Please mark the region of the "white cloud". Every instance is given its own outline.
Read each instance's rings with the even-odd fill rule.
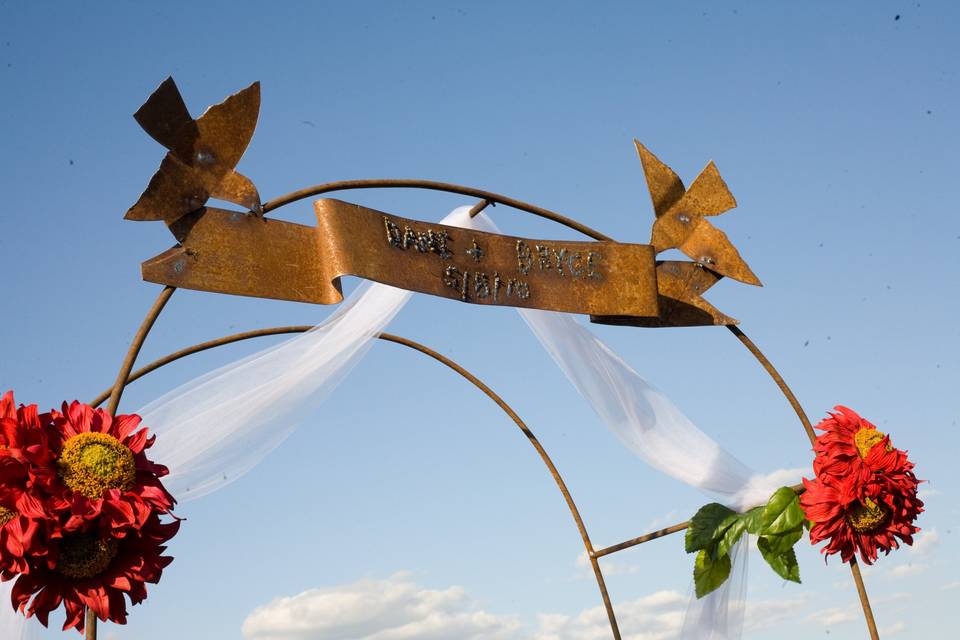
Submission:
[[[940,491],[932,488],[922,488],[918,490],[917,494],[920,499],[925,501],[929,498],[933,496],[940,495],[941,493]]]
[[[614,561],[608,557],[599,559],[603,573],[607,577],[617,575],[628,575],[640,573],[643,569],[637,565],[624,564]],[[582,552],[576,559],[576,565],[578,569],[578,577],[593,579],[594,576],[592,567],[586,552]]]
[[[941,588],[941,590],[953,590],[960,589],[960,581],[954,581],[944,584]]]
[[[687,601],[686,597],[675,591],[660,591],[631,601],[618,603],[615,607],[619,625],[625,636],[633,640],[674,640],[680,630]],[[539,616],[539,630],[532,636],[533,640],[594,640],[608,638],[610,633],[606,612],[602,606],[586,609],[574,616],[551,614]]]
[[[651,532],[676,524],[682,520],[677,515],[676,510],[672,510],[662,516],[656,517],[648,523],[644,530],[646,532]]]
[[[312,589],[291,597],[279,597],[250,613],[242,625],[243,637],[253,640],[405,640],[411,639],[424,640],[459,638],[466,640],[504,640],[516,638],[521,625],[515,616],[500,616],[480,610],[462,588],[456,586],[441,590],[425,589],[412,582],[406,574],[397,574],[385,580],[363,580],[335,588]]]
[[[521,623],[517,616],[485,612],[460,586],[434,590],[417,585],[407,574],[401,573],[382,580],[368,579],[333,588],[312,589],[290,597],[280,597],[250,612],[242,626],[243,637],[249,640],[438,640],[452,638],[460,640],[607,640],[610,632],[605,609],[601,606],[587,608],[574,615],[555,613],[540,614],[534,629]],[[661,590],[633,600],[616,603],[618,621],[625,638],[632,640],[678,640],[688,603],[688,596],[672,590]],[[750,601],[746,607],[745,630],[750,632],[772,627],[792,617],[807,601],[807,595],[795,599]]]
[[[940,535],[936,529],[930,529],[920,533],[916,538],[913,545],[909,548],[912,553],[920,555],[925,555],[931,552],[939,545],[940,539]]]
[[[914,594],[909,592],[895,592],[873,600],[874,604],[900,603],[914,599]]]
[[[911,563],[904,565],[898,565],[889,570],[889,576],[896,578],[901,578],[909,576],[917,575],[923,572],[927,569],[927,565],[919,563]]]
[[[854,603],[845,607],[830,608],[812,613],[807,618],[808,621],[815,622],[827,626],[831,626],[856,620],[860,614]]]
[[[776,470],[764,475],[759,474],[752,477],[746,487],[733,498],[732,502],[742,503],[747,508],[766,504],[772,494],[779,488],[783,486],[791,486],[799,483],[804,475],[812,476],[810,468],[785,468]]]
[[[883,637],[895,634],[904,631],[906,628],[906,624],[902,621],[898,621],[891,625],[886,626],[878,628],[879,634]]]
[[[802,610],[808,600],[808,596],[804,595],[797,598],[778,600],[747,601],[744,630],[748,632],[757,631],[771,627],[789,619],[796,617],[798,610]]]
[[[878,573],[882,570],[877,568],[877,565],[872,565],[860,564],[860,570],[863,577],[869,577],[875,573],[880,574]]]

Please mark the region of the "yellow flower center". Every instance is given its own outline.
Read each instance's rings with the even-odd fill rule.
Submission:
[[[6,524],[18,515],[18,511],[1,506],[0,507],[0,528]]]
[[[77,534],[64,537],[60,547],[60,556],[56,569],[62,574],[70,578],[80,579],[97,576],[106,570],[117,553],[117,543],[114,539],[103,540],[96,537],[92,534]]]
[[[880,528],[884,523],[888,515],[888,511],[884,506],[877,503],[868,497],[864,499],[864,503],[858,503],[853,506],[847,516],[849,522],[853,529],[861,533],[870,533]]]
[[[887,435],[875,429],[861,429],[856,432],[854,439],[855,444],[861,458],[865,459],[873,447],[884,439]]]
[[[110,489],[126,490],[134,484],[136,473],[135,463],[132,452],[115,438],[103,433],[85,432],[72,437],[65,442],[58,464],[59,476],[67,487],[92,499],[100,498],[104,492]]]

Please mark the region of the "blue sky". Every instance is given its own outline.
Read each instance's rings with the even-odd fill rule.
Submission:
[[[51,407],[64,399],[90,399],[111,383],[128,342],[159,289],[139,279],[139,263],[172,243],[162,225],[122,221],[162,158],[162,149],[129,117],[162,79],[173,74],[194,114],[258,79],[264,98],[257,132],[239,167],[267,199],[313,183],[360,177],[415,177],[457,182],[505,193],[568,214],[622,241],[646,242],[653,214],[631,138],[637,137],[688,181],[713,158],[740,205],[718,220],[765,286],[760,289],[725,280],[708,294],[776,363],[813,418],[842,402],[874,421],[916,460],[927,498],[925,543],[882,559],[866,578],[884,637],[938,637],[957,626],[960,515],[956,469],[958,404],[960,236],[956,166],[960,8],[949,2],[751,3],[275,3],[58,4],[0,1],[0,186],[5,197],[0,267],[5,275],[0,381],[23,401]],[[283,638],[593,638],[600,599],[577,559],[583,548],[553,482],[510,422],[486,399],[428,359],[382,343],[288,442],[245,478],[181,510],[188,519],[171,548],[176,560],[126,627],[103,627],[105,638],[273,638],[253,622],[277,624],[291,596],[324,622]],[[459,360],[502,394],[538,434],[571,486],[595,542],[601,547],[689,517],[707,499],[644,466],[606,432],[510,309],[480,308],[419,296],[390,327]],[[646,330],[598,326],[593,329],[706,430],[758,471],[810,466],[809,445],[788,405],[745,350],[722,329]],[[801,543],[802,585],[783,584],[755,557],[751,577],[752,638],[864,638],[847,569]],[[615,556],[605,564],[626,638],[670,638],[692,569],[679,538],[666,538]],[[330,308],[179,291],[144,347],[143,361],[225,333],[268,326],[318,322]],[[266,340],[196,356],[130,387],[121,409],[133,410],[181,382],[270,343]],[[434,220],[470,200],[441,194],[394,191],[345,194],[346,199],[409,217]],[[492,214],[505,233],[575,239],[569,231],[498,206]],[[329,621],[331,602],[357,602],[352,632]],[[283,219],[309,223],[312,207],[307,201],[278,212]],[[430,636],[424,620],[440,621]]]

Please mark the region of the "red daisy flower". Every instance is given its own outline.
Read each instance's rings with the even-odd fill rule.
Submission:
[[[60,494],[55,509],[69,508],[72,515],[64,524],[66,532],[86,530],[86,523],[97,521],[100,527],[115,537],[123,537],[127,530],[142,527],[153,512],[169,513],[176,501],[165,489],[159,479],[168,473],[167,467],[150,462],[144,451],[153,445],[155,437],[148,437],[146,429],[136,430],[142,420],[137,414],[112,417],[105,411],[75,401],[68,406],[64,402],[62,413],[54,411],[48,431],[52,448],[57,457],[56,470],[64,489]]]
[[[36,484],[48,489],[53,483],[55,478],[52,462],[53,457],[43,425],[49,422],[51,413],[38,414],[37,404],[16,407],[13,392],[9,391],[0,398],[0,458],[10,465],[6,472],[15,476],[22,476],[31,485]],[[7,485],[4,481],[8,477],[0,472],[0,495]]]
[[[149,460],[144,453],[154,442],[135,414],[112,417],[106,412],[78,402],[63,405],[62,411],[39,415],[35,406],[15,408],[12,392],[0,399],[0,579],[17,578],[13,588],[13,605],[28,616],[34,615],[47,626],[49,613],[63,605],[67,613],[64,628],[84,629],[84,608],[89,608],[101,619],[123,624],[126,620],[126,597],[135,605],[147,598],[146,583],[156,583],[172,558],[162,555],[166,542],[179,530],[179,519],[164,524],[159,517],[170,512],[176,502],[159,481],[168,469]]]
[[[180,520],[162,524],[157,513],[152,513],[140,528],[129,531],[123,538],[103,537],[94,526],[90,530],[70,533],[55,542],[51,551],[57,557],[54,568],[41,567],[18,577],[12,591],[13,605],[29,617],[35,615],[46,627],[50,612],[63,605],[67,615],[62,629],[75,628],[82,633],[84,626],[84,607],[90,607],[100,620],[126,624],[126,595],[134,605],[142,602],[147,596],[145,583],[156,583],[160,580],[163,568],[172,562],[173,557],[161,555],[166,548],[164,544],[178,532]]]
[[[877,430],[875,426],[846,407],[839,406],[816,427],[822,432],[815,445],[814,480],[802,479],[806,490],[800,497],[801,505],[812,524],[810,538],[813,544],[826,540],[827,544],[821,551],[828,555],[840,552],[843,561],[848,562],[857,551],[863,561],[870,564],[877,559],[879,550],[885,553],[899,547],[899,541],[912,545],[912,536],[920,529],[912,524],[924,508],[917,496],[918,481],[913,473],[913,464],[908,459],[906,452],[893,448],[887,435]]]
[[[18,573],[28,572],[30,568],[29,559],[47,556],[46,532],[47,512],[36,491],[39,486],[49,486],[55,477],[52,468],[52,460],[41,424],[49,415],[39,416],[36,405],[16,407],[12,390],[0,397],[0,574],[5,580]]]

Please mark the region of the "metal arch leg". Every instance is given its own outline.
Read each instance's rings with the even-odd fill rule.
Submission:
[[[383,333],[378,338],[410,348],[432,358],[456,372],[480,390],[506,413],[526,437],[548,469],[563,496],[577,527],[592,567],[606,612],[614,640],[622,640],[612,603],[609,596],[598,558],[578,509],[562,477],[551,459],[535,435],[510,406],[483,382],[456,362],[415,341],[395,335]],[[279,327],[240,333],[191,346],[163,357],[131,373],[133,358],[125,359],[122,382],[120,378],[113,388],[105,391],[92,402],[93,407],[101,404],[108,396],[112,398],[118,389],[174,361],[205,350],[257,337],[305,332],[311,329],[311,325]],[[92,637],[88,636],[87,640],[96,640],[95,631]],[[94,630],[96,620],[94,615]]]
[[[762,352],[742,330],[732,325],[726,326],[754,356],[768,373],[793,408],[801,422],[812,446],[816,443],[816,435],[806,414],[796,397],[777,370]],[[879,634],[858,562],[854,556],[849,563],[860,601],[871,640],[879,640]]]
[[[167,286],[163,289],[159,295],[144,319],[127,352],[115,382],[110,392],[110,399],[107,410],[111,416],[115,415],[124,389],[127,383],[129,375],[144,342],[154,324],[175,290],[176,288]],[[87,608],[85,615],[85,640],[96,640],[97,634],[98,618],[92,609]]]

